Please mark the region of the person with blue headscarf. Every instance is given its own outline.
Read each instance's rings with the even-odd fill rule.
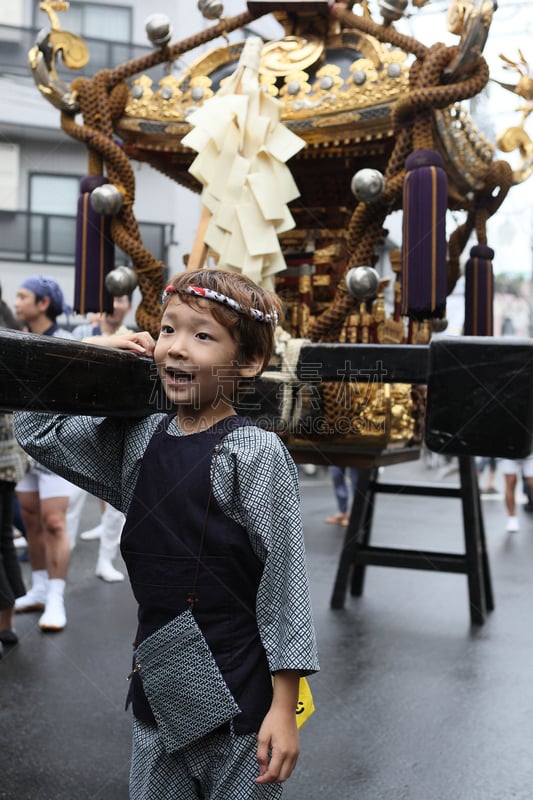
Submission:
[[[65,302],[63,293],[59,285],[53,278],[40,275],[33,275],[26,279],[21,285],[17,293],[15,303],[15,312],[18,318],[30,331],[34,333],[72,339],[72,334],[65,329],[59,328],[56,320],[62,313],[71,314],[71,309]]]
[[[34,466],[16,486],[27,537],[29,558],[32,571],[32,585],[25,595],[15,600],[15,612],[43,611],[38,626],[44,631],[60,631],[66,626],[64,594],[70,555],[70,544],[67,526],[67,509],[75,488],[71,483],[36,462]],[[61,288],[53,278],[40,275],[33,275],[25,280],[19,288],[14,305],[16,316],[31,333],[69,339],[74,338],[69,331],[58,326],[57,319],[62,313],[69,313]]]

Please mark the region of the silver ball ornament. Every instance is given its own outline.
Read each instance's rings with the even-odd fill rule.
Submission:
[[[372,168],[366,168],[360,170],[354,174],[351,183],[351,190],[358,201],[368,203],[375,202],[383,197],[386,186],[384,177],[380,171]]]
[[[137,276],[134,270],[130,267],[124,265],[115,268],[107,274],[105,281],[105,285],[108,291],[114,296],[118,297],[126,294],[131,295],[138,282]]]
[[[218,19],[222,16],[224,9],[223,2],[220,0],[198,0],[198,8],[204,17],[211,20]]]
[[[377,293],[380,278],[378,273],[374,268],[367,266],[358,266],[350,269],[346,276],[346,285],[351,296],[358,300],[365,300],[374,297]]]
[[[121,209],[123,202],[123,196],[120,190],[112,184],[104,184],[101,186],[97,187],[91,192],[90,199],[91,206],[95,212],[104,215],[115,216]]]
[[[145,24],[147,35],[151,43],[156,47],[161,48],[168,44],[172,36],[172,27],[169,18],[163,14],[153,14],[146,19]]]
[[[408,0],[379,0],[379,6],[380,12],[386,24],[389,24],[400,19],[405,16],[405,12],[408,4]]]

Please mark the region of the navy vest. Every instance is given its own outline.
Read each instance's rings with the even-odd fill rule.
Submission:
[[[241,711],[233,720],[236,734],[257,732],[271,704],[272,694],[271,676],[256,621],[256,595],[264,566],[253,552],[246,530],[224,513],[211,493],[210,469],[215,449],[224,435],[247,422],[238,416],[228,417],[208,430],[185,436],[174,436],[166,431],[173,417],[164,418],[153,434],[143,458],[140,473],[121,537],[121,549],[138,606],[138,625],[135,646],[188,607],[188,596],[193,591],[196,577],[194,616]],[[140,678],[135,674],[132,678],[129,696],[135,717],[154,725],[155,721],[143,691]],[[201,554],[199,562],[200,541],[209,503],[209,509]]]

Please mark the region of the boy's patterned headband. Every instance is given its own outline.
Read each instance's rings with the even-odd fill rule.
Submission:
[[[237,312],[246,316],[250,315],[254,319],[258,321],[276,326],[278,323],[278,312],[274,310],[270,313],[265,314],[261,310],[251,307],[248,314],[237,301],[221,293],[208,288],[187,285],[178,289],[171,284],[164,290],[161,300],[162,303],[166,302],[170,295],[184,292],[188,294],[217,302],[228,306]]]

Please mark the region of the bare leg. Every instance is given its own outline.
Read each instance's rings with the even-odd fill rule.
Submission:
[[[70,555],[70,543],[67,530],[66,517],[69,497],[56,497],[42,500],[41,505],[43,525],[45,533],[45,551],[46,567],[50,578],[66,580]]]
[[[45,610],[39,621],[40,629],[56,631],[65,628],[66,620],[63,597],[70,555],[70,543],[67,530],[66,516],[69,496],[48,498],[40,500],[37,492],[19,492],[22,515],[26,529],[30,562],[32,569],[32,586],[25,596],[16,600],[14,609],[21,611]]]
[[[41,508],[39,496],[39,492],[18,492],[17,494],[19,501],[20,509],[26,532],[26,537],[28,545],[28,552],[30,564],[33,571],[46,569],[46,558],[45,535],[44,529],[42,525]]]
[[[43,524],[45,531],[46,555],[46,562],[49,580],[44,612],[39,620],[39,627],[44,631],[62,631],[66,624],[66,616],[64,604],[64,594],[70,555],[70,542],[67,527],[67,512],[69,496],[47,498],[41,501]]]
[[[46,598],[48,579],[46,568],[46,557],[45,532],[42,523],[40,500],[38,492],[17,492],[22,519],[24,523],[30,564],[32,571],[32,585],[24,596],[15,599],[15,611],[24,612],[43,610]]]
[[[519,531],[519,522],[516,513],[515,493],[517,482],[517,476],[513,474],[505,474],[505,502],[508,514],[508,518],[506,528],[506,532],[513,533]]]
[[[515,492],[517,483],[517,476],[512,474],[505,474],[505,500],[508,516],[516,516]]]

